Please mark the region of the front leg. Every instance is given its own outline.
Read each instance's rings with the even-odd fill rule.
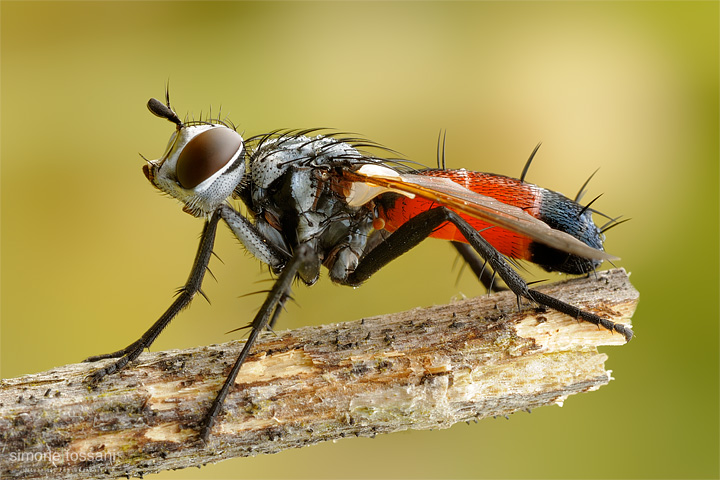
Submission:
[[[92,362],[109,358],[120,358],[117,361],[92,373],[87,379],[92,383],[99,382],[102,378],[123,368],[138,357],[144,349],[149,347],[161,332],[179,312],[189,304],[198,291],[202,294],[201,285],[212,253],[218,222],[220,218],[220,211],[215,211],[211,218],[205,223],[197,253],[188,279],[184,286],[180,288],[176,299],[162,316],[143,334],[141,338],[121,350],[107,354],[89,357],[84,362]]]
[[[218,208],[219,214],[234,234],[246,249],[250,253],[262,262],[270,266],[275,273],[279,272],[290,259],[290,255],[279,247],[273,244],[271,240],[262,234],[248,219],[228,205],[224,204]]]

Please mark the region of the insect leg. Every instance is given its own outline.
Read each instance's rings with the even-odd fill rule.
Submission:
[[[87,379],[92,383],[98,382],[105,376],[113,373],[123,368],[138,357],[144,349],[149,347],[161,332],[180,311],[188,305],[196,293],[202,293],[201,286],[212,252],[218,223],[221,213],[217,210],[205,224],[196,256],[188,279],[184,286],[179,289],[177,297],[167,310],[139,339],[123,349],[109,354],[88,357],[84,362],[92,362],[103,359],[112,358],[119,358],[119,360],[92,373]]]
[[[489,292],[495,291],[496,292],[507,290],[507,288],[497,284],[495,280],[496,275],[491,267],[487,265],[487,262],[477,255],[473,248],[468,244],[463,242],[451,241],[451,243],[474,273],[478,279],[487,290]]]
[[[385,265],[417,245],[445,222],[453,223],[479,255],[484,258],[510,289],[519,297],[525,297],[539,304],[549,307],[578,319],[592,323],[622,334],[628,342],[633,336],[632,330],[622,324],[618,324],[532,289],[510,265],[506,259],[466,221],[458,214],[444,207],[438,207],[424,212],[414,217],[401,226],[389,237],[366,255],[346,281],[350,285],[360,284]]]
[[[219,391],[204,419],[201,434],[202,441],[207,441],[217,416],[221,409],[224,401],[233,385],[242,365],[246,359],[259,334],[264,330],[270,320],[275,320],[286,299],[290,296],[292,282],[299,270],[312,260],[313,249],[306,245],[300,245],[281,273],[260,309],[251,323],[252,330],[245,344],[226,379],[222,387]]]
[[[228,205],[224,204],[217,209],[225,222],[245,248],[260,261],[270,266],[276,274],[278,273],[289,259],[290,255],[276,246],[257,229],[248,219]]]
[[[529,299],[541,305],[549,307],[574,318],[592,323],[611,331],[615,331],[623,335],[628,342],[634,334],[630,328],[622,324],[616,323],[574,306],[536,290],[528,288],[527,284],[517,272],[513,269],[505,258],[493,247],[467,222],[455,212],[446,209],[448,221],[452,222],[480,255],[487,260],[495,271],[503,280],[511,291],[518,295]]]

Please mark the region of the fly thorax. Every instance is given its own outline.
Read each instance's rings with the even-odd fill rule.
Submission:
[[[319,136],[312,138],[304,136],[281,135],[261,139],[250,156],[248,179],[250,184],[250,208],[262,222],[275,223],[289,244],[300,244],[321,236],[327,227],[329,218],[343,201],[334,194],[328,182],[331,170],[340,162],[348,162],[365,157],[348,144],[329,137]],[[286,230],[292,228],[292,233]]]
[[[339,164],[363,160],[364,156],[349,144],[330,137],[319,135],[312,138],[302,135],[297,136],[285,135],[280,135],[276,137],[266,137],[260,140],[251,156],[250,165],[251,181],[256,187],[267,188],[292,167],[320,167],[329,168]]]
[[[177,130],[171,137],[165,154],[158,160],[148,162],[144,169],[145,174],[154,186],[185,204],[184,210],[195,216],[209,215],[230,196],[241,180],[245,171],[244,143],[242,137],[234,130],[222,124],[201,124],[179,125]]]
[[[308,244],[316,253],[318,259],[329,269],[331,280],[345,279],[356,267],[372,227],[372,211],[365,205],[350,206],[334,181],[334,169],[355,162],[369,161],[352,146],[330,137],[280,136],[261,140],[250,157],[250,208],[255,212],[257,225],[264,232],[268,230],[270,224],[274,224],[276,232],[269,235],[278,243],[278,234],[282,236],[284,245],[291,250],[293,245]],[[300,275],[304,282],[312,281],[313,268]]]

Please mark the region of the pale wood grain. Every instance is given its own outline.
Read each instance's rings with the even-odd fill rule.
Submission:
[[[83,379],[102,363],[66,365],[46,372],[1,381],[0,388],[0,470],[2,478],[106,478],[200,465],[234,457],[269,453],[345,437],[368,436],[408,429],[449,428],[453,423],[527,410],[550,404],[561,404],[569,395],[597,389],[612,379],[604,368],[605,354],[597,352],[597,346],[625,344],[624,337],[551,311],[528,305],[518,312],[515,296],[508,292],[350,322],[297,329],[263,336],[241,371],[207,445],[199,441],[196,429],[243,343],[237,342],[196,348],[143,354],[133,366],[109,377],[93,389]],[[629,324],[639,296],[622,269],[616,269],[585,278],[544,286],[540,290],[621,323]]]

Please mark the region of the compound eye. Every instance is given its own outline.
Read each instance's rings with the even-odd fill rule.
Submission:
[[[237,153],[242,148],[243,142],[242,137],[236,132],[228,128],[219,127],[207,130],[197,135],[185,145],[177,160],[176,173],[178,181],[183,188],[190,189],[195,187],[206,180],[225,166]]]

